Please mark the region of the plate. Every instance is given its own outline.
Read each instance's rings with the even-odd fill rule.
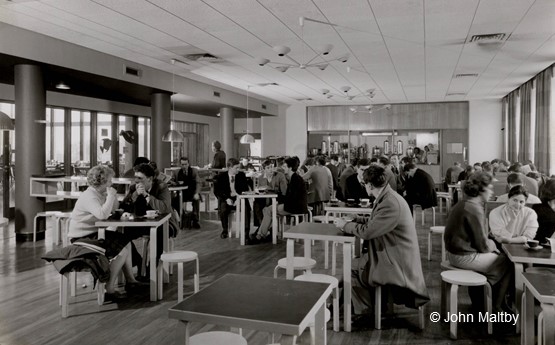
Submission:
[[[533,248],[528,246],[527,242],[526,244],[525,242],[524,247],[525,249],[534,251],[538,250],[543,249],[543,246],[539,245],[538,246]]]
[[[551,246],[550,242],[546,242],[546,243],[541,244],[541,246],[550,248]]]

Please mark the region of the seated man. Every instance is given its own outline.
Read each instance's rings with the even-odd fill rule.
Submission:
[[[410,208],[411,212],[413,211],[413,205],[417,204],[421,206],[422,210],[436,206],[437,206],[437,196],[433,179],[428,173],[423,170],[417,168],[415,164],[411,163],[404,165],[403,169],[408,175],[405,185],[405,198]]]
[[[236,209],[237,203],[237,195],[240,195],[244,192],[249,191],[248,181],[244,173],[239,170],[240,164],[238,160],[234,158],[230,158],[227,163],[228,170],[220,173],[216,176],[214,184],[214,193],[218,200],[218,213],[223,229],[220,236],[223,239],[229,236],[228,230],[229,224],[229,214]],[[251,208],[249,203],[245,201],[245,238],[248,238],[250,229],[250,218]]]
[[[345,232],[370,241],[369,251],[362,256],[359,267],[353,267],[353,305],[355,314],[361,314],[369,312],[373,299],[375,286],[388,286],[396,304],[403,304],[411,308],[417,308],[429,301],[428,293],[423,274],[416,230],[407,202],[387,184],[387,179],[383,167],[373,165],[364,171],[363,177],[366,191],[375,197],[375,204],[373,213],[369,218],[359,217],[351,222],[339,219],[334,223]]]
[[[172,211],[170,192],[167,185],[161,182],[155,178],[155,170],[148,164],[144,163],[135,167],[135,184],[131,185],[128,193],[119,206],[127,212],[133,213],[137,216],[144,216],[147,210],[157,210],[161,214],[165,214],[169,213],[173,216],[169,219],[170,237],[175,237],[178,229],[178,220],[176,216]],[[150,234],[150,228],[146,227],[144,228],[134,228],[126,234],[134,239],[142,236]],[[158,230],[157,245],[157,258],[159,258],[163,250],[163,232]]]
[[[173,206],[177,204],[176,208],[185,209],[185,202],[192,202],[193,216],[193,229],[200,229],[199,220],[200,198],[200,180],[198,177],[198,173],[196,168],[192,168],[189,163],[189,159],[186,157],[181,157],[180,160],[181,169],[177,173],[172,180],[172,184],[179,186],[188,186],[187,190],[182,191],[183,201],[184,205],[179,205],[179,196],[176,196],[172,202]]]
[[[282,203],[279,204],[277,208],[277,215],[302,214],[308,213],[307,202],[307,192],[304,180],[296,173],[299,163],[295,158],[286,158],[282,167],[289,182]],[[248,244],[254,244],[266,240],[269,236],[269,231],[272,221],[272,211],[271,206],[267,206],[263,211],[264,216],[261,224],[256,233],[252,235]],[[277,229],[273,229],[275,232]]]
[[[356,202],[360,202],[360,199],[368,199],[369,197],[364,187],[363,175],[364,171],[370,167],[370,163],[368,159],[363,158],[358,160],[357,166],[356,173],[347,178],[346,183],[345,189],[344,196],[345,201],[352,199]]]
[[[278,203],[283,202],[282,200],[286,193],[287,189],[287,180],[284,174],[276,169],[274,167],[270,160],[265,160],[262,164],[264,175],[259,178],[260,184],[266,186],[266,192],[275,193],[278,195]],[[256,198],[253,203],[254,213],[254,226],[257,227],[261,224],[263,217],[263,209],[266,207],[271,205],[271,199],[267,198]]]
[[[512,173],[507,176],[507,189],[510,190],[516,186],[524,186],[524,182],[522,179],[520,174],[516,173]],[[526,201],[527,204],[541,204],[541,200],[536,196],[532,194],[528,194]],[[508,202],[508,193],[506,193],[498,196],[497,197],[496,201],[501,202]]]

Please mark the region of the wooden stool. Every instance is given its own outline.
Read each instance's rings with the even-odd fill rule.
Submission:
[[[333,320],[333,329],[335,332],[339,332],[339,283],[338,279],[334,277],[329,275],[319,274],[304,274],[294,278],[294,280],[304,281],[309,282],[316,282],[330,284],[334,290],[333,301],[333,313],[334,311]],[[329,320],[329,317],[326,319]]]
[[[62,213],[59,211],[43,211],[45,212],[40,212],[35,215],[33,222],[33,242],[36,242],[37,222],[38,218],[39,218],[43,217],[48,219],[49,218],[53,220],[54,221],[53,230],[53,244],[57,244],[59,240],[58,235],[57,222],[55,221],[55,217],[56,215]]]
[[[421,221],[423,227],[425,224],[425,211],[429,209],[433,210],[432,211],[432,225],[435,226],[435,222],[436,214],[435,206],[430,207],[432,208],[422,209],[422,207],[418,204],[414,204],[413,207],[413,217],[415,225],[416,225],[416,207],[419,207],[421,210],[421,216],[422,220]]]
[[[298,257],[293,257],[293,270],[303,270],[307,273],[311,273],[311,269],[316,265],[316,261],[312,258]],[[274,269],[274,278],[277,278],[279,268],[287,269],[287,258],[283,258],[278,260],[278,264]]]
[[[62,244],[64,247],[70,244],[69,241],[68,235],[69,229],[69,223],[71,215],[71,212],[58,212],[60,213],[54,215],[54,218],[56,222],[56,230],[58,231],[59,237],[61,237]]]
[[[381,322],[382,314],[381,310],[382,306],[382,287],[383,286],[379,285],[375,287],[374,300],[374,315],[375,329],[381,330]],[[424,306],[418,307],[419,327],[422,331],[424,328]],[[392,300],[388,300],[388,307],[390,312],[393,313],[394,311],[394,304]]]
[[[168,264],[177,263],[178,265],[178,302],[181,302],[183,299],[183,263],[192,261],[196,261],[196,270],[194,276],[194,291],[196,294],[199,290],[199,266],[198,253],[191,251],[175,251],[173,252],[163,253],[160,258],[160,263],[158,267],[158,298],[161,299],[163,298],[163,263],[170,263]]]
[[[443,239],[444,232],[445,230],[445,226],[432,226],[429,231],[428,234],[428,261],[431,261],[432,243],[432,234],[441,234],[441,242],[442,246],[441,253],[441,258],[442,262],[446,260],[445,247]]]
[[[458,301],[458,290],[459,286],[485,286],[485,296],[486,310],[489,315],[492,311],[492,289],[485,276],[479,273],[469,270],[449,270],[441,272],[442,282],[442,297],[441,314],[446,315],[447,306],[449,305],[449,312],[453,315],[457,315]],[[450,337],[453,339],[457,339],[457,321],[450,320]],[[492,323],[488,318],[488,334],[492,334]],[[447,289],[449,285],[451,285],[449,297],[449,302],[443,297],[447,295]]]
[[[246,339],[240,335],[231,332],[215,331],[207,332],[194,335],[189,338],[189,344],[192,345],[247,345]]]
[[[68,317],[69,301],[70,297],[75,296],[76,272],[90,272],[90,269],[83,269],[78,271],[74,270],[66,272],[61,276],[60,286],[59,301],[62,308],[62,317],[64,318]],[[97,281],[97,299],[98,305],[103,305],[104,301],[104,290],[105,284]]]
[[[446,213],[449,214],[451,206],[452,200],[452,199],[448,192],[437,192],[437,197],[439,208],[439,212],[442,213],[443,211],[443,204],[445,201],[446,209]]]
[[[207,214],[210,210],[210,190],[206,190],[208,191],[201,191],[199,194],[204,202],[205,204],[205,211]]]
[[[340,217],[331,216],[327,215],[322,215],[318,216],[312,216],[312,222],[319,223],[334,223],[334,221],[340,219]],[[332,241],[332,271],[331,273],[333,277],[336,273],[336,247],[337,243]],[[329,241],[324,241],[324,253],[325,257],[324,264],[324,268],[328,270],[329,252],[328,247]]]
[[[279,216],[281,217],[281,232],[283,235],[287,221],[287,219],[290,219],[290,225],[293,226],[300,224],[301,220],[301,218],[303,222],[309,220],[307,221],[311,221],[312,217],[312,213],[309,209],[307,214],[291,214]],[[280,226],[278,222],[278,227]],[[308,219],[305,217],[308,216]]]

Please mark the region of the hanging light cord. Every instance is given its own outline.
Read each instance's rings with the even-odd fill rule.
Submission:
[[[249,117],[249,93],[250,85],[247,85],[247,109],[246,114],[247,118],[247,122],[246,126],[247,130],[247,134],[249,134],[249,121],[248,123]]]
[[[174,104],[173,97],[175,93],[175,73],[176,72],[172,71],[172,94],[170,97],[171,106],[170,123],[170,130],[173,130],[173,122]],[[175,60],[172,59],[172,65],[175,65]]]

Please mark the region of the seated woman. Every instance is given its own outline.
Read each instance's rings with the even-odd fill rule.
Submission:
[[[453,266],[478,272],[486,276],[493,289],[494,312],[511,311],[505,302],[506,294],[510,285],[512,270],[511,263],[505,255],[499,252],[494,241],[487,238],[487,233],[484,229],[484,212],[483,203],[487,201],[493,193],[492,178],[489,174],[482,172],[475,172],[466,181],[463,188],[463,192],[466,198],[456,204],[449,216],[445,227],[444,240],[448,259]],[[472,294],[473,304],[478,305],[477,295]]]
[[[538,227],[537,216],[534,210],[524,206],[528,197],[528,193],[523,186],[517,185],[510,190],[508,194],[508,199],[507,203],[492,210],[489,216],[489,222],[491,233],[499,243],[525,243],[529,240],[534,239]]]
[[[540,241],[540,243],[545,243],[547,238],[552,237],[555,230],[555,179],[551,178],[546,181],[542,188],[542,191],[540,196],[541,204],[536,204],[532,206],[533,209],[536,213],[539,227],[536,233],[535,239]]]
[[[411,308],[417,308],[430,301],[423,274],[416,230],[409,206],[402,196],[392,189],[388,183],[384,168],[376,165],[371,165],[363,174],[366,192],[375,197],[375,206],[370,218],[360,217],[349,223],[340,218],[336,221],[335,225],[347,233],[369,241],[368,252],[364,254],[360,261],[360,267],[353,267],[352,275],[353,287],[353,305],[355,314],[362,314],[369,311],[370,303],[373,299],[374,286],[379,286],[389,285],[395,304],[403,304]]]
[[[116,197],[116,190],[112,187],[112,179],[115,173],[110,167],[99,165],[90,169],[87,174],[87,180],[89,187],[81,195],[77,201],[70,217],[69,230],[68,236],[72,242],[82,238],[98,239],[98,229],[94,224],[99,220],[107,219],[113,211],[117,209],[119,204]],[[110,259],[110,276],[109,280],[106,284],[106,300],[114,300],[126,298],[125,294],[115,291],[115,285],[116,279],[121,271],[123,271],[128,286],[135,286],[141,284],[134,277],[132,273],[130,240],[120,233],[112,231],[106,231],[103,246],[106,251],[105,255]]]

